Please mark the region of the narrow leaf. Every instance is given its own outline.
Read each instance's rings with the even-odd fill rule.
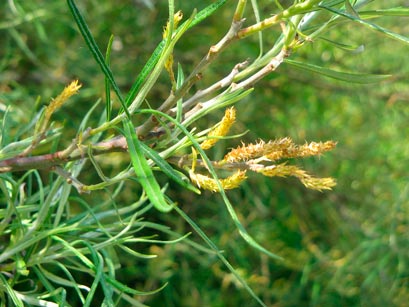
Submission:
[[[105,86],[106,106],[106,120],[109,121],[111,120],[111,115],[112,107],[110,93],[111,88],[109,80],[105,75]],[[105,62],[109,69],[110,65],[110,59],[112,48],[113,41],[114,37],[115,36],[111,35],[108,43],[105,58]]]
[[[355,9],[351,4],[349,0],[345,0],[345,8],[348,13],[353,16],[357,18],[359,18],[359,15]]]
[[[224,256],[222,253],[213,242],[201,229],[186,213],[176,206],[175,209],[182,218],[191,225],[191,226],[216,254],[219,258],[229,270],[242,285],[251,296],[262,306],[266,306],[261,300],[254,292],[248,284],[238,272],[234,268]]]
[[[363,52],[365,48],[364,45],[349,45],[345,44],[335,41],[325,38],[321,37],[320,39],[330,43],[331,44],[338,48],[348,52],[357,53]]]
[[[167,283],[166,283],[158,289],[149,291],[140,291],[129,287],[113,278],[106,276],[106,281],[120,291],[126,293],[134,295],[151,295],[156,293],[160,291],[166,287],[167,285]]]
[[[125,135],[127,142],[128,148],[131,158],[133,167],[138,180],[142,186],[148,197],[156,209],[162,212],[169,212],[174,207],[167,204],[163,194],[160,187],[153,174],[152,170],[147,161],[144,155],[144,152],[142,148],[141,142],[139,141],[134,128],[130,120],[124,120]]]
[[[183,179],[180,173],[178,172],[165,160],[154,150],[142,142],[140,142],[142,149],[146,155],[148,157],[159,167],[161,171],[165,174],[171,179],[183,187],[198,194],[201,194],[200,190],[198,189],[194,186],[188,181],[184,180]]]
[[[91,53],[96,61],[99,65],[104,74],[108,79],[122,106],[125,110],[125,112],[129,119],[130,115],[128,111],[125,106],[125,102],[123,98],[120,90],[115,81],[111,70],[106,64],[103,56],[83,17],[74,2],[74,0],[67,0],[68,5],[70,9],[76,23]]]
[[[183,85],[184,81],[184,75],[182,67],[180,63],[178,63],[177,78],[176,84],[176,88],[178,89]],[[182,98],[177,101],[177,105],[176,120],[181,123],[183,110],[182,102],[183,104],[183,100]]]
[[[297,61],[286,59],[284,62],[300,69],[312,72],[332,78],[343,81],[362,84],[374,83],[382,81],[390,77],[390,75],[383,75],[351,73],[342,72],[336,71],[323,67],[312,64],[299,62]]]
[[[145,81],[148,75],[150,74],[157,63],[162,53],[162,51],[165,45],[165,40],[162,40],[157,46],[153,52],[152,54],[135,81],[132,86],[126,97],[125,102],[126,105],[129,106],[135,97],[141,86]]]
[[[334,8],[325,6],[326,5],[319,5],[323,8],[336,14],[344,17],[359,23],[370,28],[383,34],[391,38],[398,40],[407,44],[409,44],[409,38],[399,34],[391,31],[376,24],[372,23],[369,22],[357,17],[347,13],[348,12],[338,10]]]
[[[9,283],[3,275],[4,274],[0,274],[0,281],[2,285],[2,291],[5,291],[11,299],[10,303],[11,305],[11,301],[13,302],[14,306],[20,307],[24,307],[24,304],[21,299],[17,296],[17,292],[11,287]]]
[[[359,13],[362,18],[369,17],[373,17],[394,16],[400,16],[405,17],[409,16],[409,7],[397,7],[395,8],[384,9],[372,10],[360,11]]]
[[[138,75],[129,92],[125,100],[125,105],[129,106],[136,96],[137,93],[149,74],[150,74],[157,63],[162,53],[162,51],[165,46],[165,40],[162,40],[157,46],[148,60],[142,70]],[[218,9],[225,4],[227,0],[219,0],[211,4],[196,14],[191,22],[188,26],[188,29],[194,26],[202,21],[214,13]],[[186,21],[178,28],[183,28]]]

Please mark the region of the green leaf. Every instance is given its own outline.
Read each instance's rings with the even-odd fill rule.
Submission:
[[[157,63],[162,53],[162,51],[165,45],[165,40],[162,40],[155,49],[151,55],[149,59],[144,66],[142,70],[137,77],[126,97],[125,101],[125,105],[128,107],[135,97],[141,86],[145,81],[148,75],[150,74]]]
[[[248,284],[238,272],[234,268],[224,256],[222,253],[208,236],[201,229],[184,211],[177,207],[174,208],[182,218],[191,225],[191,226],[199,235],[209,246],[216,254],[219,258],[229,270],[235,277],[243,286],[250,295],[262,306],[266,306],[261,300],[254,292]]]
[[[409,44],[409,38],[399,34],[391,31],[376,24],[372,23],[371,23],[360,18],[347,13],[347,12],[343,11],[330,7],[323,5],[319,5],[323,8],[338,15],[342,16],[351,20],[359,23],[365,26],[381,33],[391,38],[398,40],[407,44]]]
[[[74,2],[74,0],[67,0],[68,5],[70,9],[76,23],[91,53],[96,61],[99,65],[105,76],[109,81],[120,102],[126,113],[129,118],[131,116],[126,108],[125,101],[123,98],[120,90],[116,83],[111,70],[107,65],[103,56],[83,17]]]
[[[320,39],[325,41],[328,42],[336,47],[345,51],[351,52],[354,53],[359,53],[365,50],[364,45],[349,45],[345,44],[335,41],[325,38],[321,37]]]
[[[303,70],[312,72],[317,73],[321,75],[339,80],[349,82],[363,84],[374,83],[382,81],[390,77],[390,75],[380,75],[360,73],[351,73],[335,71],[330,69],[312,64],[299,62],[297,61],[286,59],[285,62],[286,63]]]
[[[409,8],[407,7],[397,7],[395,8],[383,9],[359,11],[359,16],[360,14],[361,18],[372,17],[394,16],[398,16],[405,17],[409,16]]]
[[[111,90],[109,79],[105,76],[105,86],[106,106],[106,120],[109,121],[111,120],[111,112],[112,110],[110,90]],[[115,36],[111,35],[108,43],[105,58],[105,62],[108,67],[110,67],[110,59],[112,48],[113,41],[114,37]]]
[[[131,102],[135,99],[137,93],[142,85],[145,81],[148,76],[152,71],[159,60],[160,57],[165,46],[165,40],[162,40],[157,46],[144,66],[142,70],[138,75],[131,88],[125,100],[125,105],[129,106]],[[194,26],[202,21],[214,13],[218,9],[225,4],[227,0],[219,0],[212,4],[211,4],[196,14],[193,19],[190,23],[187,28],[188,29]],[[187,21],[186,21],[179,26],[177,32],[179,29],[183,29]]]
[[[163,194],[160,187],[153,174],[152,170],[147,161],[144,155],[144,151],[140,141],[139,141],[134,128],[130,120],[124,120],[125,136],[127,140],[128,148],[131,158],[133,167],[138,180],[142,186],[148,197],[156,209],[162,212],[169,212],[174,207],[167,204]]]
[[[358,13],[355,9],[351,4],[349,0],[345,0],[345,8],[348,13],[357,18],[359,18],[359,14]]]
[[[171,179],[183,187],[198,194],[201,194],[200,190],[191,184],[185,176],[186,180],[183,179],[182,175],[178,172],[165,160],[154,150],[142,142],[140,142],[142,149],[146,155],[148,157],[159,167],[161,171],[165,174]]]
[[[177,78],[176,85],[176,89],[179,89],[183,84],[185,79],[182,67],[180,63],[178,63]],[[178,122],[180,122],[182,121],[183,109],[182,102],[183,104],[183,100],[182,98],[177,101],[177,107],[176,118]]]
[[[4,274],[0,274],[0,282],[2,285],[2,291],[6,291],[14,305],[15,306],[20,307],[24,307],[24,303],[23,302],[17,295],[15,290],[11,287],[9,283],[3,275]]]
[[[189,28],[190,28],[196,25],[213,14],[215,12],[228,1],[226,0],[218,0],[197,13],[194,18],[192,22],[189,26]]]
[[[160,291],[166,287],[167,285],[167,283],[166,283],[158,289],[149,291],[140,291],[129,287],[113,278],[106,276],[106,281],[120,291],[126,293],[134,295],[151,295],[156,293]]]

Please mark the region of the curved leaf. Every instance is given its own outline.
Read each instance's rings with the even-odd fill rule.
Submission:
[[[332,70],[327,68],[312,64],[295,61],[293,60],[285,59],[285,63],[289,64],[300,69],[320,74],[321,75],[339,80],[348,82],[364,84],[380,82],[392,76],[390,75],[381,75],[361,73],[353,73],[343,72]]]
[[[148,197],[156,209],[162,212],[169,212],[174,207],[167,204],[165,199],[160,187],[153,174],[152,170],[147,161],[144,155],[141,143],[138,139],[134,128],[130,120],[124,120],[125,135],[127,142],[128,148],[131,158],[133,167],[138,180],[142,186]]]

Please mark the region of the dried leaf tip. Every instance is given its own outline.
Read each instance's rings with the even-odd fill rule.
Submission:
[[[206,150],[212,147],[218,142],[218,138],[225,136],[229,131],[231,127],[234,123],[236,118],[236,111],[234,107],[233,107],[226,109],[225,114],[221,121],[216,125],[216,127],[211,130],[208,134],[209,139],[208,139],[201,143],[201,147]]]

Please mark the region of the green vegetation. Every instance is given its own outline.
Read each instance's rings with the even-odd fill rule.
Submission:
[[[0,51],[0,306],[406,306],[409,299],[409,237],[409,178],[407,169],[409,153],[408,100],[408,30],[406,1],[327,0],[285,1],[93,1],[10,1],[0,3],[2,41]]]

